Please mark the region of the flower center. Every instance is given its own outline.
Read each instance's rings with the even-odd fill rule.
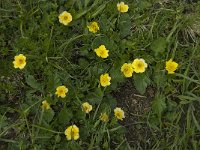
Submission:
[[[107,78],[103,78],[103,81],[104,83],[107,82]]]
[[[94,29],[92,30],[97,30],[97,29],[96,25],[94,25],[90,26]]]
[[[138,65],[138,68],[142,68],[143,66],[143,64],[142,63],[138,63],[137,67]]]
[[[100,53],[102,55],[104,55],[104,51],[102,49]]]
[[[24,60],[23,62],[23,59],[19,59],[18,62],[19,60],[19,64],[23,64]]]
[[[129,70],[129,68],[125,68],[124,71],[124,72],[128,72]]]
[[[71,135],[73,139],[75,134],[75,133],[73,129],[72,128]]]
[[[174,70],[174,66],[171,64],[170,66],[169,64],[169,69],[172,70]]]
[[[68,20],[68,17],[66,16],[64,16],[64,20]]]
[[[87,106],[85,106],[84,109],[87,110],[90,108]]]
[[[117,111],[116,116],[121,117],[121,115],[119,111],[118,113]]]
[[[60,92],[61,94],[65,92],[61,89],[59,92]]]

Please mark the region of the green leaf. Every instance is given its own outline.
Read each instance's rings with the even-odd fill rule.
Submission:
[[[165,114],[165,118],[169,121],[172,122],[176,119],[177,115],[175,112],[168,112]]]
[[[164,88],[165,88],[167,83],[167,79],[166,75],[164,71],[161,71],[163,67],[164,68],[163,64],[160,62],[156,64],[154,69],[153,76],[153,82],[156,83],[157,87]]]
[[[72,112],[68,110],[65,108],[63,108],[60,112],[58,116],[58,123],[63,124],[61,125],[65,125],[69,123],[73,116]]]
[[[108,104],[112,110],[113,109],[116,107],[117,103],[116,99],[111,95],[107,95],[104,100],[104,102]]]
[[[47,82],[47,86],[46,90],[50,92],[54,92],[56,88],[57,87],[62,84],[61,83],[58,73],[57,75],[57,73],[47,72],[49,73]]]
[[[160,122],[161,121],[157,118],[159,117],[154,114],[151,114],[149,120],[149,124],[151,128],[156,129],[158,130],[158,126]]]
[[[93,11],[91,18],[95,18],[98,14],[102,13],[102,12],[105,8],[107,4],[108,3],[105,3],[101,5],[97,8],[96,9],[94,13]]]
[[[80,58],[78,59],[78,63],[82,68],[86,68],[89,64],[88,60],[84,58]]]
[[[95,104],[99,104],[101,101],[103,96],[103,92],[102,92],[101,88],[96,88],[96,90],[95,91],[88,94],[87,97],[88,101],[93,105]]]
[[[47,109],[49,110],[44,110],[44,112],[43,116],[44,120],[48,123],[51,121],[52,121],[53,118],[55,113],[54,113],[53,109]]]
[[[168,99],[167,102],[167,110],[170,111],[175,111],[177,107],[177,103],[175,101]]]
[[[114,90],[117,88],[117,84],[124,81],[125,78],[124,77],[121,71],[121,67],[124,62],[120,61],[121,62],[116,62],[116,64],[114,64],[114,65],[109,72],[110,72],[110,75],[112,79],[111,78],[111,83],[110,87],[113,91]]]
[[[146,91],[147,86],[150,84],[150,80],[146,75],[142,74],[133,74],[134,85],[138,92],[143,95]]]
[[[41,91],[43,91],[43,86],[39,83],[38,83],[34,77],[35,76],[29,75],[28,75],[26,79],[27,84],[34,89]]]
[[[68,142],[62,146],[61,150],[67,150],[65,149],[70,150],[82,150],[81,146],[76,142],[74,141],[70,141]]]
[[[127,14],[121,14],[120,19],[119,27],[120,33],[121,38],[123,38],[130,35],[131,33],[131,26],[132,28],[131,20],[130,16]]]
[[[151,46],[150,47],[151,50],[154,51],[155,55],[159,55],[157,54],[162,53],[165,51],[167,44],[166,39],[162,37],[160,37],[158,38],[152,42]]]
[[[87,126],[82,126],[84,127],[80,127],[80,137],[83,137],[80,139],[86,140],[89,135],[91,135],[88,133],[92,131],[90,131],[91,129]]]
[[[166,107],[165,96],[160,94],[157,94],[154,99],[152,103],[152,108],[153,112],[157,115],[160,121],[161,121],[161,116]]]
[[[149,0],[141,0],[143,1],[139,1],[138,6],[141,10],[151,7],[153,5],[149,2],[147,1]]]
[[[107,47],[105,48],[109,50],[113,49],[113,44],[112,46],[113,42],[107,37],[108,36],[102,35],[97,37],[93,40],[92,45],[93,50],[97,48],[101,45],[105,45]]]
[[[8,124],[6,116],[2,115],[0,115],[0,130],[7,126]]]
[[[110,27],[110,23],[108,17],[104,14],[102,14],[99,20],[100,25],[101,29],[100,30],[104,32],[107,32],[108,31]]]
[[[124,81],[124,77],[120,69],[121,69],[121,64],[116,64],[116,66],[114,67],[112,67],[111,71],[110,69],[110,74],[112,78],[111,81],[112,79],[112,83],[113,81],[120,82]]]
[[[77,121],[77,122],[81,120],[84,120],[86,115],[86,113],[81,110],[83,109],[78,109],[76,113],[73,115],[77,117],[75,118]]]

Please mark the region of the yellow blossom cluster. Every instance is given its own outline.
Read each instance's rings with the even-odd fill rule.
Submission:
[[[129,6],[123,2],[121,2],[117,4],[117,8],[119,12],[123,13],[128,12]]]
[[[98,22],[94,21],[90,23],[87,27],[90,32],[95,33],[99,30],[100,30]]]
[[[147,68],[147,64],[144,59],[137,59],[139,58],[135,59],[132,63],[124,63],[121,68],[121,72],[123,73],[125,77],[132,77],[132,76],[134,72],[137,73],[141,73],[145,72],[146,68]]]
[[[99,47],[94,50],[96,52],[97,56],[103,58],[107,58],[109,56],[108,52],[110,51],[106,49],[105,45],[100,45]]]
[[[76,125],[72,125],[68,127],[67,128],[65,131],[65,133],[67,140],[77,140],[79,137],[79,129]]]
[[[14,58],[13,65],[14,63],[14,68],[16,68],[23,69],[26,65],[26,57],[22,54],[18,54],[20,55],[16,55]]]
[[[82,110],[86,113],[90,113],[88,112],[92,111],[92,105],[91,105],[87,102],[86,102],[82,104]]]
[[[144,59],[140,58],[135,58],[132,63],[124,63],[121,67],[121,71],[124,75],[126,77],[132,77],[133,73],[144,73],[148,66]],[[67,127],[64,133],[65,133],[67,140],[75,140],[79,139],[79,128],[74,124],[72,125]],[[23,54],[19,54],[14,57],[14,61],[13,62],[14,68],[16,68],[23,69],[26,65],[26,58]],[[60,23],[66,26],[70,24],[71,23],[73,18],[71,14],[72,13],[66,12],[68,11],[63,11],[58,17]],[[109,57],[109,51],[106,47],[106,46],[102,44],[94,50],[97,56],[104,59]],[[174,62],[171,58],[170,60],[166,61],[166,66],[165,68],[168,72],[168,74],[171,74],[176,73],[175,72],[178,67],[178,63]],[[111,85],[111,78],[108,73],[105,73],[100,75],[100,85],[104,87]],[[66,86],[62,85],[56,88],[55,96],[56,94],[57,96],[58,97],[65,98],[67,93],[68,93],[68,89]],[[100,29],[99,23],[95,21],[88,23],[87,27],[89,31],[93,33],[97,33]],[[122,121],[125,117],[124,111],[119,107],[114,108],[114,115],[117,119]],[[123,13],[128,12],[129,6],[123,2],[121,2],[117,4],[117,10],[121,13]],[[92,105],[87,102],[83,102],[85,103],[82,103],[82,111],[83,111],[87,114],[89,114],[92,110],[93,109]],[[105,112],[104,112],[100,114],[99,119],[100,120],[105,123],[109,121],[109,115]],[[45,101],[42,101],[42,109],[47,110],[51,109],[49,102],[47,100],[43,100]]]

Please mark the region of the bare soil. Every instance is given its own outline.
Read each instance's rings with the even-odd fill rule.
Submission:
[[[147,126],[146,121],[150,108],[151,102],[154,96],[154,89],[151,87],[149,87],[144,95],[140,95],[136,90],[131,80],[127,80],[127,82],[120,86],[120,87],[117,91],[113,93],[113,95],[117,100],[119,108],[120,106],[125,112],[125,117],[127,117],[123,120],[122,125],[126,127],[126,136],[127,140],[131,146],[136,147],[146,147],[150,141],[150,132]]]

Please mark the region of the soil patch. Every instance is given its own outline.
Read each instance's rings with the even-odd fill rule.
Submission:
[[[150,131],[147,126],[146,121],[150,108],[151,102],[154,96],[154,89],[151,87],[149,87],[144,95],[139,94],[135,88],[131,80],[127,80],[127,82],[122,85],[121,85],[119,89],[113,93],[113,98],[114,96],[117,100],[119,108],[120,106],[125,112],[125,117],[126,117],[122,123],[122,125],[126,127],[127,132],[126,133],[126,137],[130,145],[134,147],[145,147],[150,144]]]

